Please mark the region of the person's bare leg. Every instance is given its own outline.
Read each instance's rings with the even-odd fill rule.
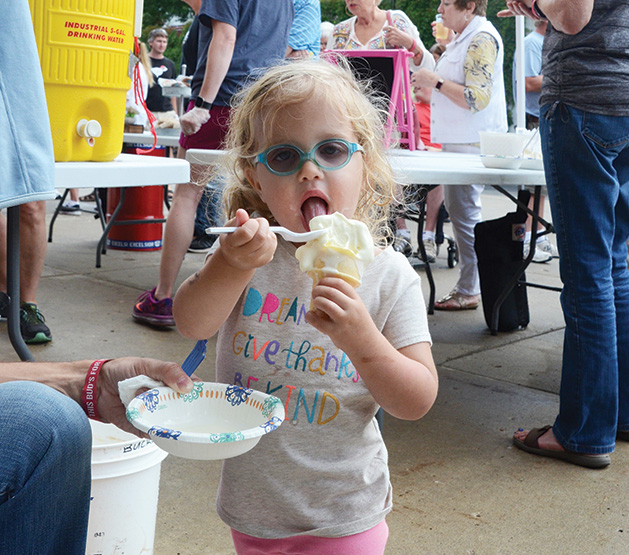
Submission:
[[[37,201],[21,205],[20,210],[20,290],[21,302],[37,303],[36,299],[37,291],[44,265],[47,245],[47,234],[45,216],[46,206],[45,201]]]
[[[424,229],[426,231],[430,231],[435,232],[440,208],[444,201],[443,186],[439,185],[427,193],[426,219]]]
[[[541,218],[543,218],[544,212],[545,195],[541,194],[540,197],[538,215]],[[526,220],[525,225],[525,231],[530,233],[532,230],[532,217],[529,215]],[[532,194],[528,203],[528,208],[533,212],[534,204],[534,198]],[[544,225],[538,222],[538,231],[544,230]]]
[[[191,165],[191,183],[177,185],[175,188],[170,210],[166,221],[160,266],[159,280],[154,295],[156,300],[172,297],[173,289],[184,258],[194,234],[194,223],[197,206],[205,188],[195,184],[202,182],[203,176],[208,174],[208,166]],[[185,159],[186,149],[179,148],[178,157]]]

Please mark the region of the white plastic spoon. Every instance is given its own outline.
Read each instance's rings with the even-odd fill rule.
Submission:
[[[270,226],[269,230],[281,236],[288,241],[300,243],[305,242],[318,237],[325,233],[325,229],[299,233],[291,231],[284,227],[280,226]],[[237,227],[209,227],[204,231],[208,234],[221,234],[232,233],[238,229]]]
[[[538,131],[537,127],[531,134],[531,135],[522,149],[520,156],[521,157],[523,158],[526,150],[533,140],[537,135]]]

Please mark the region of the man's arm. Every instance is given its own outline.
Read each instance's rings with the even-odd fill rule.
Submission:
[[[82,389],[86,374],[92,361],[85,360],[74,362],[48,363],[37,362],[27,363],[0,363],[0,383],[15,381],[29,381],[38,382],[53,388],[80,403]]]
[[[206,101],[211,103],[215,100],[221,85],[225,78],[231,63],[236,40],[237,33],[236,28],[229,24],[216,20],[212,20],[212,39],[208,48],[208,55],[205,74],[202,86],[200,92],[200,96]]]
[[[542,75],[537,75],[539,76],[525,77],[525,92],[541,92],[542,82]]]
[[[205,74],[199,95],[205,102],[213,103],[226,76],[232,60],[237,34],[236,28],[229,24],[212,19],[212,38],[209,45]],[[180,118],[182,132],[186,135],[195,134],[210,118],[209,110],[201,107],[194,107]]]
[[[544,14],[551,23],[555,29],[564,33],[573,35],[579,33],[587,24],[590,20],[593,8],[594,0],[537,0],[536,5]],[[508,8],[496,14],[500,17],[507,17],[515,15],[523,15],[535,19],[531,11],[532,0],[509,1],[505,2]]]
[[[118,382],[139,375],[145,375],[156,380],[162,381],[179,393],[188,393],[192,388],[192,381],[177,364],[147,358],[129,357],[110,360],[104,363],[96,382],[96,396],[99,413],[103,421],[112,423],[124,430],[137,435],[143,435],[126,420],[124,407],[118,393]],[[82,404],[82,391],[93,359],[73,362],[30,362],[0,363],[0,384],[13,381],[32,381],[46,385]]]

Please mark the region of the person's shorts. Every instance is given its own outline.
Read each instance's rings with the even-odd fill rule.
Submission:
[[[188,136],[181,134],[179,141],[179,145],[186,150],[193,149],[208,149],[213,150],[222,149],[225,136],[228,128],[230,108],[226,106],[213,106],[210,110],[210,120],[203,125],[196,134]],[[187,111],[194,107],[194,102],[190,101]]]

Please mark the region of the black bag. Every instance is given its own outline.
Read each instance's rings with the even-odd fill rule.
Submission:
[[[512,212],[498,219],[478,223],[475,227],[475,250],[477,254],[483,311],[487,325],[491,330],[492,324],[492,313],[495,302],[523,263],[523,243],[525,231],[524,226],[527,216],[525,211],[519,208],[516,212]],[[529,313],[527,293],[525,284],[516,283],[503,302],[499,310],[497,331],[509,331],[525,328],[529,322]],[[527,190],[520,190],[517,199],[526,206],[530,195]],[[523,272],[519,281],[525,281],[525,276]]]

